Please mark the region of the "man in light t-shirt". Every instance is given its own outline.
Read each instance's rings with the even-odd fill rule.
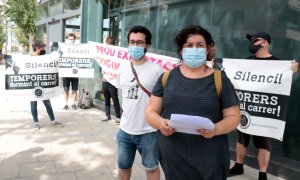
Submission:
[[[122,89],[122,102],[123,113],[121,119],[120,128],[117,134],[118,152],[118,179],[130,179],[132,166],[135,158],[136,149],[138,150],[142,158],[142,162],[147,174],[147,179],[160,179],[160,173],[158,165],[158,151],[156,143],[156,130],[147,124],[144,114],[144,112],[149,101],[149,97],[145,91],[139,85],[132,71],[131,63],[128,64],[120,67],[117,82],[118,88]],[[151,43],[151,34],[149,30],[142,26],[133,26],[129,32],[127,37],[128,41],[128,52],[132,58],[131,62],[137,74],[140,84],[146,89],[151,92],[160,75],[164,72],[163,68],[158,65],[146,60],[145,55]]]
[[[66,110],[70,107],[68,105],[69,93],[70,85],[72,88],[72,95],[71,93],[72,99],[72,106],[71,106],[73,110],[77,110],[77,108],[75,104],[76,99],[77,95],[78,88],[79,82],[79,78],[73,77],[63,77],[63,83],[64,93],[65,107],[64,105],[63,109]],[[76,39],[76,35],[74,33],[70,33],[69,35],[68,33],[68,39],[67,43],[70,44],[74,44]]]

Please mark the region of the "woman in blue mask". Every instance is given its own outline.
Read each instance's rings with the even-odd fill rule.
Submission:
[[[145,113],[147,121],[150,125],[158,130],[157,137],[160,159],[159,159],[165,174],[166,180],[194,179],[209,180],[213,179],[220,180],[227,179],[229,167],[229,148],[227,134],[236,128],[240,122],[239,103],[234,88],[225,72],[221,72],[222,89],[219,95],[215,83],[214,70],[205,64],[206,60],[212,60],[215,56],[215,45],[209,32],[200,26],[192,25],[184,28],[175,37],[174,42],[177,48],[177,52],[183,62],[181,66],[174,69],[170,72],[165,85],[162,83],[163,74],[158,80],[152,92],[151,98]],[[170,118],[172,114],[178,114],[202,117],[210,119],[214,125],[209,129],[201,128],[196,128],[195,134],[189,133],[178,132],[170,126]],[[189,118],[183,120],[188,125]]]

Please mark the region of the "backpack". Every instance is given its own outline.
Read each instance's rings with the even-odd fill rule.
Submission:
[[[79,93],[78,106],[79,108],[83,109],[87,109],[93,107],[93,99],[91,95],[88,91],[85,91],[84,89]]]
[[[222,89],[222,85],[221,72],[220,70],[214,69],[214,77],[216,89],[217,91],[218,97],[220,97]],[[167,81],[170,71],[169,69],[168,71],[164,72],[163,76],[162,77],[162,84],[163,88],[165,88]]]

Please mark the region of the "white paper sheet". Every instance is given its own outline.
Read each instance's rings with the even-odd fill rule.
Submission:
[[[197,116],[193,116],[181,114],[171,114],[170,123],[170,127],[175,128],[177,132],[181,132],[189,134],[200,134],[195,130],[200,129],[207,129],[209,130],[214,129],[215,125],[214,124],[210,119],[203,117]]]

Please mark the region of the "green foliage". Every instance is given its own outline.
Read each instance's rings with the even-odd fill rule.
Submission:
[[[24,33],[27,37],[30,34],[35,34],[35,24],[36,20],[35,9],[35,0],[7,0],[7,3],[9,7],[6,13],[9,18],[10,16],[11,21],[13,21]]]
[[[74,9],[72,10],[79,8],[81,3],[81,0],[65,0],[65,6],[69,8],[70,9]]]
[[[16,45],[12,45],[11,50],[13,52],[18,52],[19,50],[19,46]]]
[[[6,38],[5,29],[1,23],[0,25],[0,45],[1,47],[4,42],[5,42]]]
[[[18,28],[14,30],[15,35],[19,42],[24,48],[24,51],[27,52],[29,51],[29,48],[28,35],[25,34],[22,30],[23,29]]]

